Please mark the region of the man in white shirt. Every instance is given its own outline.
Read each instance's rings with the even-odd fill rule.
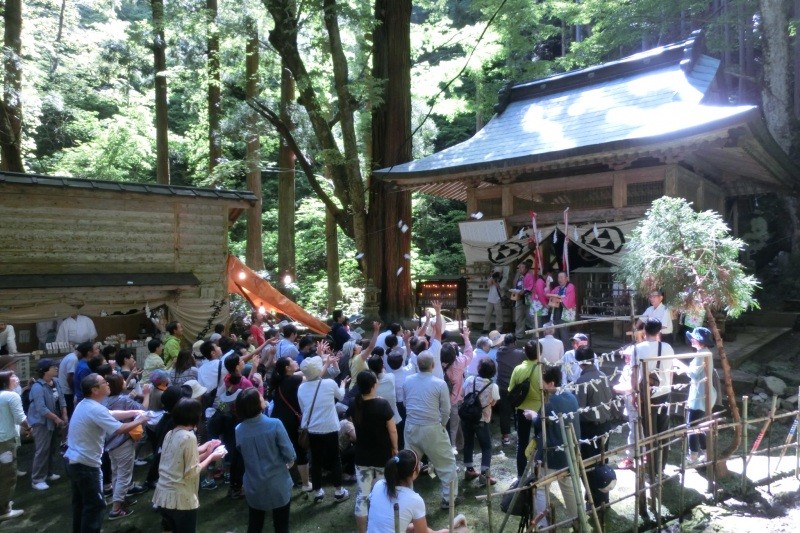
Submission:
[[[550,322],[544,324],[544,337],[539,339],[539,343],[541,347],[541,361],[550,366],[560,365],[564,352],[564,343],[559,339],[554,338],[555,329],[552,323]]]
[[[650,292],[649,297],[650,305],[637,321],[637,325],[643,324],[647,318],[653,318],[659,320],[662,325],[661,333],[661,341],[669,344],[673,344],[673,323],[671,309],[663,303],[664,297],[663,291],[659,289],[655,289]]]
[[[11,325],[4,322],[0,321],[0,355],[12,355],[17,353],[17,348],[14,327]]]
[[[94,341],[97,336],[97,332],[94,323],[89,317],[78,314],[74,314],[63,321],[59,327],[55,342],[63,342],[77,344],[87,341]]]
[[[669,408],[665,408],[662,404],[670,402],[672,386],[673,368],[682,366],[679,360],[674,358],[673,348],[669,344],[659,340],[659,335],[662,329],[662,325],[660,321],[654,318],[645,318],[644,327],[646,337],[644,341],[635,345],[631,362],[633,370],[631,379],[632,391],[638,391],[638,405],[642,420],[643,433],[645,437],[669,430]],[[650,401],[650,410],[645,408],[645,386],[649,387]],[[646,366],[641,360],[647,358]]]
[[[387,330],[381,333],[377,338],[376,342],[375,347],[379,347],[387,351],[386,339],[389,335],[393,335],[397,337],[398,345],[402,349],[404,346],[403,340],[399,333],[402,331],[402,326],[397,323],[392,323]]]

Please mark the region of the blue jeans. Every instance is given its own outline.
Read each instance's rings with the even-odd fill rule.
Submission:
[[[103,496],[102,479],[100,467],[91,467],[78,463],[71,464],[66,460],[66,471],[70,480],[72,493],[73,533],[100,533],[106,508],[106,504]]]
[[[525,456],[525,450],[529,444],[532,422],[525,417],[522,410],[517,409],[515,412],[517,427],[517,451],[516,456],[517,474],[518,478],[521,478],[527,464],[527,459]]]
[[[484,422],[474,423],[462,420],[462,426],[464,442],[463,453],[465,466],[469,467],[473,466],[473,454],[475,439],[476,436],[481,450],[481,472],[488,470],[491,464],[492,445],[489,424]]]

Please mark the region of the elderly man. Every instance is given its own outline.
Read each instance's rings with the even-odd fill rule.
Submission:
[[[562,340],[554,337],[555,330],[553,322],[548,322],[543,325],[544,331],[544,336],[538,340],[541,347],[541,361],[548,366],[561,365],[561,360],[564,354],[564,345]]]
[[[100,532],[106,505],[102,491],[101,460],[105,443],[109,437],[129,432],[136,427],[147,422],[148,418],[140,411],[110,411],[101,403],[109,396],[110,390],[107,381],[98,374],[92,373],[85,377],[80,384],[84,400],[77,404],[69,426],[68,439],[68,448],[65,455],[67,473],[70,479],[72,491],[73,532]],[[125,423],[119,421],[135,417],[133,421]]]
[[[637,326],[643,325],[649,317],[659,320],[662,326],[660,333],[660,340],[668,344],[673,344],[673,327],[672,312],[670,308],[663,303],[664,297],[664,292],[658,288],[650,292],[648,297],[651,304],[639,318],[637,321]]]
[[[404,435],[406,448],[414,451],[418,456],[427,455],[440,478],[442,486],[442,509],[449,509],[451,483],[456,477],[456,461],[452,452],[446,427],[451,411],[449,390],[444,380],[433,375],[434,357],[429,351],[422,351],[417,358],[419,373],[409,376],[403,384],[403,394],[405,399],[406,417]],[[453,488],[457,497],[458,488],[456,482]],[[456,502],[460,502],[461,498],[456,498]]]
[[[13,326],[4,322],[0,321],[0,355],[12,355],[17,353],[17,349],[15,331]]]
[[[55,342],[64,342],[74,344],[78,344],[83,342],[92,341],[98,336],[94,323],[89,317],[75,313],[63,321],[59,327]]]

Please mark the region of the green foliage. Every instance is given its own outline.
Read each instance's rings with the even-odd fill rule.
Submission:
[[[411,270],[413,279],[430,276],[457,275],[465,260],[458,225],[466,217],[463,203],[451,200],[418,194],[414,196],[412,206],[413,224]]]
[[[738,259],[745,242],[731,236],[728,228],[719,214],[713,211],[695,212],[691,204],[680,198],[662,197],[654,202],[642,221],[631,234],[617,279],[643,293],[656,289],[664,289],[671,306],[688,311],[698,311],[708,307],[725,311],[730,317],[736,317],[749,308],[757,308],[758,304],[752,295],[759,284],[754,276],[746,274]]]

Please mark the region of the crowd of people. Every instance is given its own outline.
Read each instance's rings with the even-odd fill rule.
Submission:
[[[393,505],[398,504],[401,530],[429,531],[425,502],[412,488],[418,473],[433,469],[441,482],[439,508],[447,510],[460,504],[459,483],[492,484],[492,418],[499,418],[500,446],[516,446],[516,472],[519,480],[542,478],[567,466],[563,436],[553,415],[567,414],[584,459],[600,454],[614,421],[635,420],[641,389],[649,386],[653,411],[644,413],[644,431],[662,432],[668,425],[658,404],[669,401],[673,371],[684,371],[692,378],[687,409],[690,423],[703,417],[705,408],[704,361],[699,357],[687,366],[674,357],[672,347],[662,340],[663,324],[651,315],[642,317],[646,339],[624,351],[627,363],[620,376],[604,374],[585,334],[571,335],[566,351],[553,323],[546,323],[543,337],[519,345],[515,334],[480,336],[473,348],[468,327],[462,330],[460,342],[443,337],[440,303],[434,303],[435,315],[414,331],[374,323],[368,340],[353,332],[341,311],[333,314],[333,327],[323,341],[299,334],[294,324],[266,330],[256,313],[250,329],[233,336],[221,324],[209,338],[185,349],[181,324],[169,323],[165,338],[150,339],[142,370],[128,349],[83,342],[59,362],[45,358],[37,364],[38,378],[27,387],[25,409],[15,374],[6,368],[14,359],[0,359],[0,504],[3,520],[22,514],[10,504],[17,478],[18,430],[30,428],[35,446],[30,478],[33,489],[46,492],[65,469],[72,490],[73,531],[100,531],[103,521],[130,517],[137,495],[153,490],[152,504],[161,514],[163,531],[196,532],[200,492],[227,483],[230,500],[244,499],[248,507],[248,532],[259,532],[270,514],[275,531],[288,531],[292,491],[307,492],[314,503],[326,500],[326,483],[332,484],[332,501],[339,504],[351,498],[345,483],[355,481],[354,520],[358,532],[394,531]],[[602,508],[612,484],[607,465],[599,464],[588,472],[589,489],[583,498]],[[580,497],[568,477],[558,480],[568,517],[576,518]],[[699,327],[686,337],[698,351],[713,346],[709,331]],[[639,374],[639,358],[656,357],[655,383]],[[559,273],[556,291],[562,304],[570,301],[567,279]],[[704,443],[700,435],[691,435],[691,462],[700,459]],[[533,497],[534,510],[543,511],[547,486],[541,486]],[[143,482],[133,483],[135,465],[149,466]],[[458,458],[464,463],[463,480],[458,480]],[[480,465],[475,464],[476,444],[480,451]]]

